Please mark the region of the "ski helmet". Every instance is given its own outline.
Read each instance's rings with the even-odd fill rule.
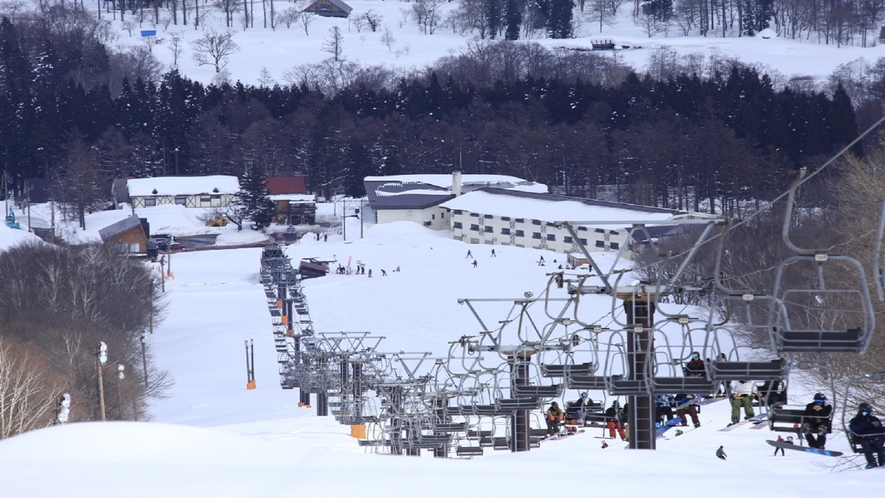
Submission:
[[[816,401],[820,401],[822,402],[827,400],[827,397],[822,393],[819,392],[814,395],[814,400]]]
[[[868,405],[870,404],[863,402],[865,403],[860,403],[858,410],[860,412],[871,412],[871,405]]]

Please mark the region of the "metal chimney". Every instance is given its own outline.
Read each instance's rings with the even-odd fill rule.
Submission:
[[[456,197],[461,195],[461,171],[454,171],[452,177],[452,192]]]

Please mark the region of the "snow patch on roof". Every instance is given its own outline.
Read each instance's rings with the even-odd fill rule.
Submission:
[[[189,177],[158,177],[139,179],[129,179],[127,183],[130,196],[170,195],[207,194],[235,194],[240,190],[239,181],[236,176],[220,175],[213,175],[209,176]]]
[[[549,200],[534,199],[523,197],[495,194],[483,191],[474,191],[445,202],[441,206],[446,208],[493,215],[542,220],[550,222],[574,220],[579,221],[596,221],[605,222],[625,220],[660,221],[670,219],[676,213],[656,212],[643,210],[641,206],[626,205],[622,208],[589,205],[577,200],[557,200],[553,197]]]

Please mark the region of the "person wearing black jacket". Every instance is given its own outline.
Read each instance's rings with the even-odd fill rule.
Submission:
[[[620,409],[619,402],[616,400],[605,412],[605,417],[606,425],[609,430],[609,435],[613,440],[616,436],[616,432],[622,440],[627,440],[627,435],[623,428],[620,420],[624,415],[624,411]]]
[[[583,392],[578,400],[568,403],[565,416],[566,420],[566,427],[568,432],[573,434],[577,432],[579,426],[583,426],[584,411],[586,404],[590,403],[588,393]]]
[[[873,416],[871,406],[867,403],[860,403],[857,415],[849,421],[849,428],[854,439],[859,438],[862,446],[867,463],[866,469],[869,469],[885,465],[885,429],[883,429],[881,421],[877,417]],[[876,455],[878,458],[878,464],[876,460]]]
[[[804,413],[804,421],[801,429],[810,448],[824,449],[826,442],[827,434],[830,430],[830,417],[832,410],[832,406],[828,404],[826,396],[822,393],[816,393],[812,403],[807,404]]]

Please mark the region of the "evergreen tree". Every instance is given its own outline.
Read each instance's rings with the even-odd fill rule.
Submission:
[[[550,15],[547,21],[547,32],[549,37],[556,39],[572,38],[573,34],[572,16],[573,4],[573,0],[551,0],[551,6]]]
[[[522,22],[522,14],[520,8],[515,0],[507,0],[505,7],[505,20],[506,24],[505,39],[508,40],[515,40],[519,39],[520,29]]]
[[[672,17],[673,11],[673,0],[644,0],[641,5],[642,13],[647,16],[651,16],[655,21],[667,21]]]
[[[489,38],[493,40],[496,39],[501,27],[501,9],[500,0],[486,0],[486,4],[485,7],[487,12],[486,16],[488,24],[489,34]]]
[[[256,166],[250,166],[240,181],[240,190],[236,195],[236,204],[238,208],[242,208],[246,217],[252,220],[252,229],[261,230],[269,226],[275,216],[275,204],[269,199],[269,192],[266,185],[266,178],[262,171]]]

